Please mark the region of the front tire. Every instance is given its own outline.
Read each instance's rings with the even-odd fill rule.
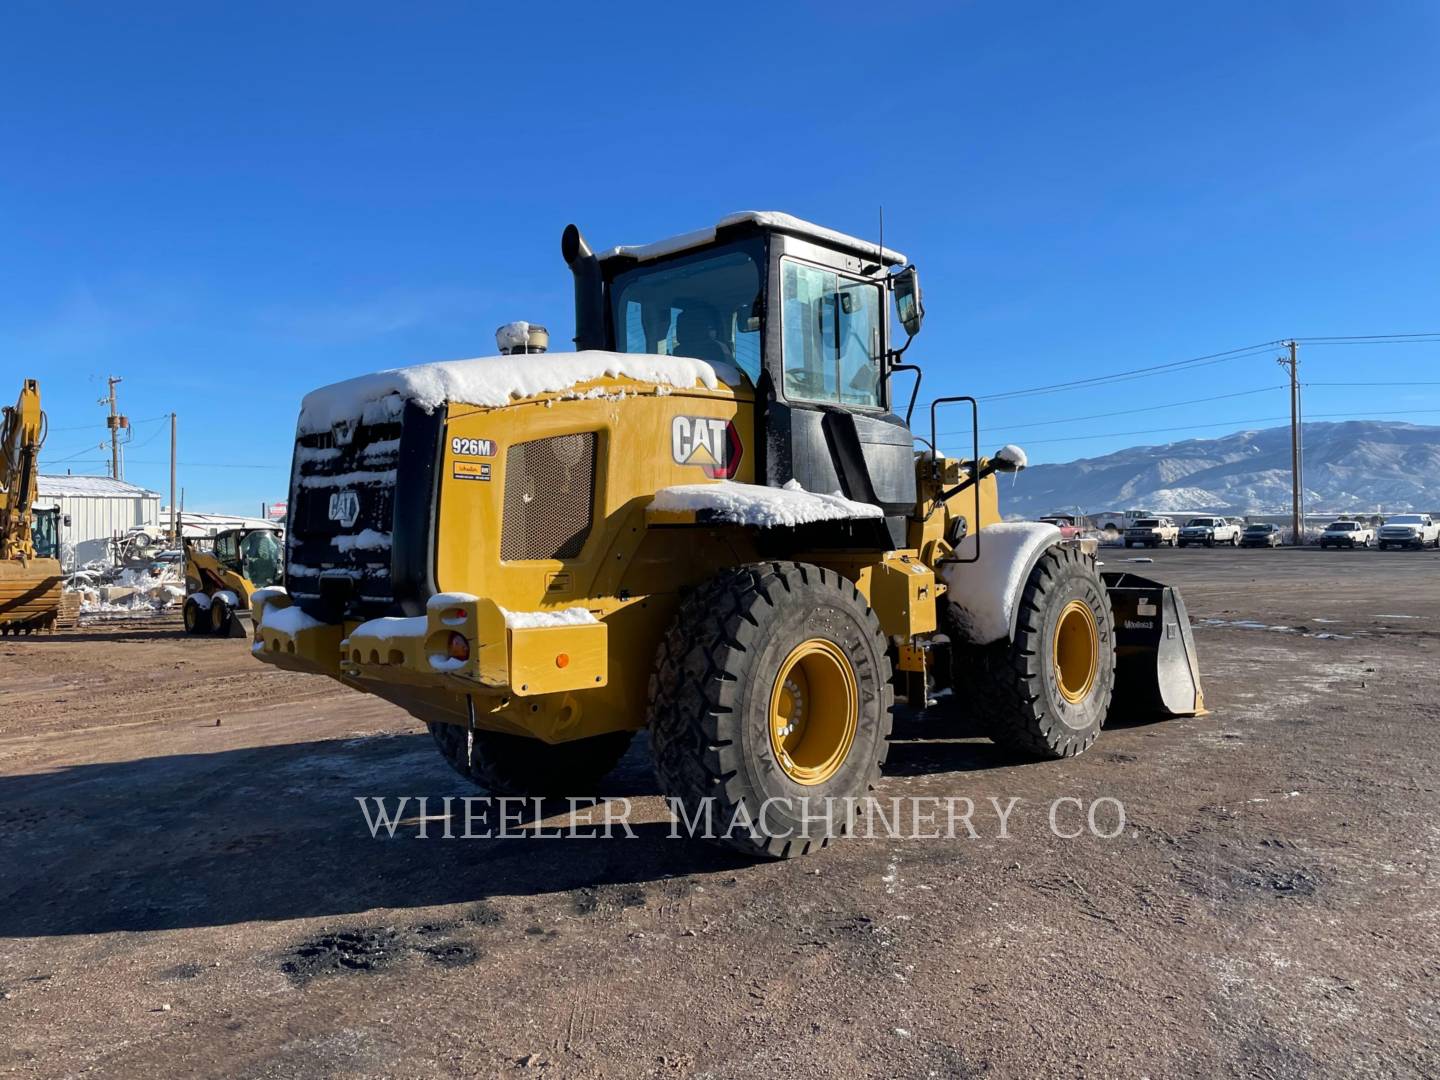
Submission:
[[[429,730],[443,757],[460,774],[498,797],[582,797],[594,794],[599,783],[620,761],[634,736],[632,731],[613,732],[553,745],[534,738],[475,729],[470,754],[467,760],[467,728],[449,723],[430,723]]]
[[[707,838],[754,856],[785,858],[802,855],[850,831],[856,805],[876,783],[888,752],[893,700],[887,642],[878,620],[853,583],[830,570],[802,563],[776,562],[728,568],[686,596],[660,646],[650,684],[649,724],[657,774],[663,792]]]
[[[210,633],[211,625],[211,614],[209,610],[201,607],[199,603],[192,597],[186,599],[182,611],[182,616],[185,632],[193,636],[198,636]]]
[[[1019,602],[1019,616],[1013,640],[977,647],[955,649],[955,685],[972,695],[971,706],[995,742],[1032,757],[1056,759],[1076,756],[1090,747],[1098,736],[1108,711],[1114,684],[1114,625],[1109,600],[1092,558],[1073,548],[1050,547],[1041,557],[1025,582]]]

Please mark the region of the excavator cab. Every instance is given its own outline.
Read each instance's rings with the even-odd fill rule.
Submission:
[[[58,560],[60,556],[60,527],[62,523],[62,516],[58,507],[37,509],[33,510],[32,523],[32,541],[37,557]],[[69,524],[68,514],[64,519],[64,523]]]

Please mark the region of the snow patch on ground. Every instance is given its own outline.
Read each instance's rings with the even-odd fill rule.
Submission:
[[[373,419],[398,416],[407,400],[430,412],[447,401],[496,408],[516,399],[568,390],[576,385],[601,378],[622,378],[683,389],[701,385],[714,391],[721,384],[714,365],[686,357],[587,351],[488,357],[427,364],[389,370],[340,382],[311,392],[304,398],[298,428],[300,434],[328,431],[335,423],[361,416]]]
[[[1060,540],[1061,532],[1056,526],[1043,523],[1015,522],[990,525],[980,530],[978,543],[980,560],[972,563],[947,563],[941,567],[941,576],[948,588],[947,596],[959,626],[973,644],[986,644],[1009,638],[1014,606],[1038,551]],[[973,534],[961,541],[956,554],[959,559],[974,558],[978,538]]]
[[[710,512],[725,522],[752,527],[790,527],[824,521],[880,518],[884,514],[878,506],[852,501],[838,494],[826,495],[804,491],[795,480],[790,480],[782,489],[730,481],[675,486],[659,489],[650,504],[650,510],[673,512]]]

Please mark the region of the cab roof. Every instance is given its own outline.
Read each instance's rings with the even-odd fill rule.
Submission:
[[[601,261],[619,257],[643,262],[701,247],[714,242],[719,231],[744,226],[773,230],[807,239],[889,265],[905,265],[909,262],[904,255],[892,249],[800,219],[780,211],[751,211],[732,212],[713,226],[642,245],[618,245],[603,252],[598,256]]]

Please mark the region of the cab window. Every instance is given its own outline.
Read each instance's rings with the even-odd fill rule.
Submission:
[[[758,381],[760,370],[761,307],[761,272],[756,245],[744,243],[664,262],[647,263],[617,276],[611,288],[617,344],[619,351],[692,357],[722,367],[736,367],[753,383]]]
[[[235,533],[225,533],[218,535],[214,538],[213,553],[218,562],[228,567],[239,568],[237,539]]]
[[[844,277],[831,271],[786,260],[782,262],[782,297],[783,363],[786,396],[793,399],[831,402],[860,407],[879,406],[881,291],[877,284]]]
[[[258,588],[274,585],[279,582],[282,562],[280,545],[274,533],[263,529],[246,535],[240,546],[247,578]]]

